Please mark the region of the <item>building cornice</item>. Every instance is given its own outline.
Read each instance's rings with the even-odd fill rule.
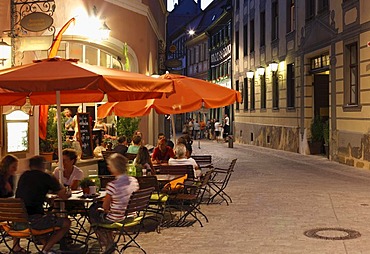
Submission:
[[[158,39],[164,41],[164,35],[160,33],[160,31],[157,23],[153,15],[148,6],[142,3],[141,0],[132,1],[126,0],[105,0],[105,1],[110,3],[121,7],[131,11],[147,17],[150,24],[152,28]]]

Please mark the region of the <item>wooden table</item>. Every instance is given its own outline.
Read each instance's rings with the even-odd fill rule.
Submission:
[[[156,175],[155,175],[158,181],[158,182],[162,183],[166,183],[176,179],[185,176],[183,175],[179,175],[163,174],[158,174]]]

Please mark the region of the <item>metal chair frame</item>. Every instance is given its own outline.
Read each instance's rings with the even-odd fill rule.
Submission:
[[[221,204],[224,200],[228,206],[230,201],[230,203],[232,203],[232,199],[231,198],[225,191],[226,188],[229,182],[231,175],[234,170],[234,169],[237,159],[233,159],[228,169],[218,168],[213,169],[213,173],[212,177],[208,183],[208,187],[215,192],[214,193],[209,199],[207,204],[214,203],[215,198],[218,196],[222,198]]]

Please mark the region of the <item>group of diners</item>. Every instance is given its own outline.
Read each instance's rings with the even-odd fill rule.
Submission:
[[[14,183],[14,179],[18,166],[18,158],[12,155],[7,155],[2,158],[0,165],[0,198],[9,198],[14,197],[23,199],[32,228],[41,230],[55,227],[59,228],[46,240],[41,239],[43,253],[56,253],[52,247],[62,239],[69,230],[72,222],[66,217],[59,217],[54,213],[46,213],[43,206],[46,200],[46,194],[51,193],[57,194],[60,199],[66,200],[70,197],[71,193],[67,191],[67,186],[72,190],[76,190],[84,176],[83,171],[76,166],[78,158],[76,151],[72,149],[66,149],[62,151],[63,172],[58,167],[51,173],[45,169],[45,159],[41,156],[35,156],[29,159],[29,168],[21,174],[16,189]],[[128,159],[118,151],[108,157],[106,161],[111,175],[115,176],[114,180],[108,183],[106,187],[106,194],[102,202],[94,204],[89,210],[90,222],[111,223],[123,220],[122,213],[126,208],[131,194],[140,188],[136,178],[127,175]],[[185,136],[179,138],[173,149],[173,143],[168,141],[163,133],[158,134],[157,144],[151,157],[149,151],[142,143],[142,138],[139,134],[133,137],[133,144],[128,147],[126,152],[137,153],[134,163],[139,164],[148,169],[155,175],[154,165],[166,163],[170,165],[192,165],[196,176],[200,176],[200,171],[196,162],[191,157],[191,146],[190,139]],[[112,244],[113,235],[107,232],[96,230],[104,253],[111,253],[114,248]],[[15,238],[13,242],[13,252],[18,253],[28,253],[20,244],[19,239]],[[119,145],[115,148],[125,150],[125,142],[119,139]]]

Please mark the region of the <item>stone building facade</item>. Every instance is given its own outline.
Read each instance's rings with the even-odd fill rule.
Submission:
[[[309,153],[308,145],[311,135],[311,123],[315,116],[320,116],[323,122],[328,121],[329,127],[329,147],[331,160],[362,168],[370,168],[369,133],[370,120],[369,115],[369,71],[370,51],[369,47],[370,35],[370,15],[366,11],[370,6],[370,2],[355,0],[309,0],[305,1],[285,0],[273,0],[251,1],[234,0],[233,31],[235,42],[233,46],[233,59],[233,79],[243,96],[243,103],[236,106],[234,129],[236,142],[251,144],[294,152]]]

